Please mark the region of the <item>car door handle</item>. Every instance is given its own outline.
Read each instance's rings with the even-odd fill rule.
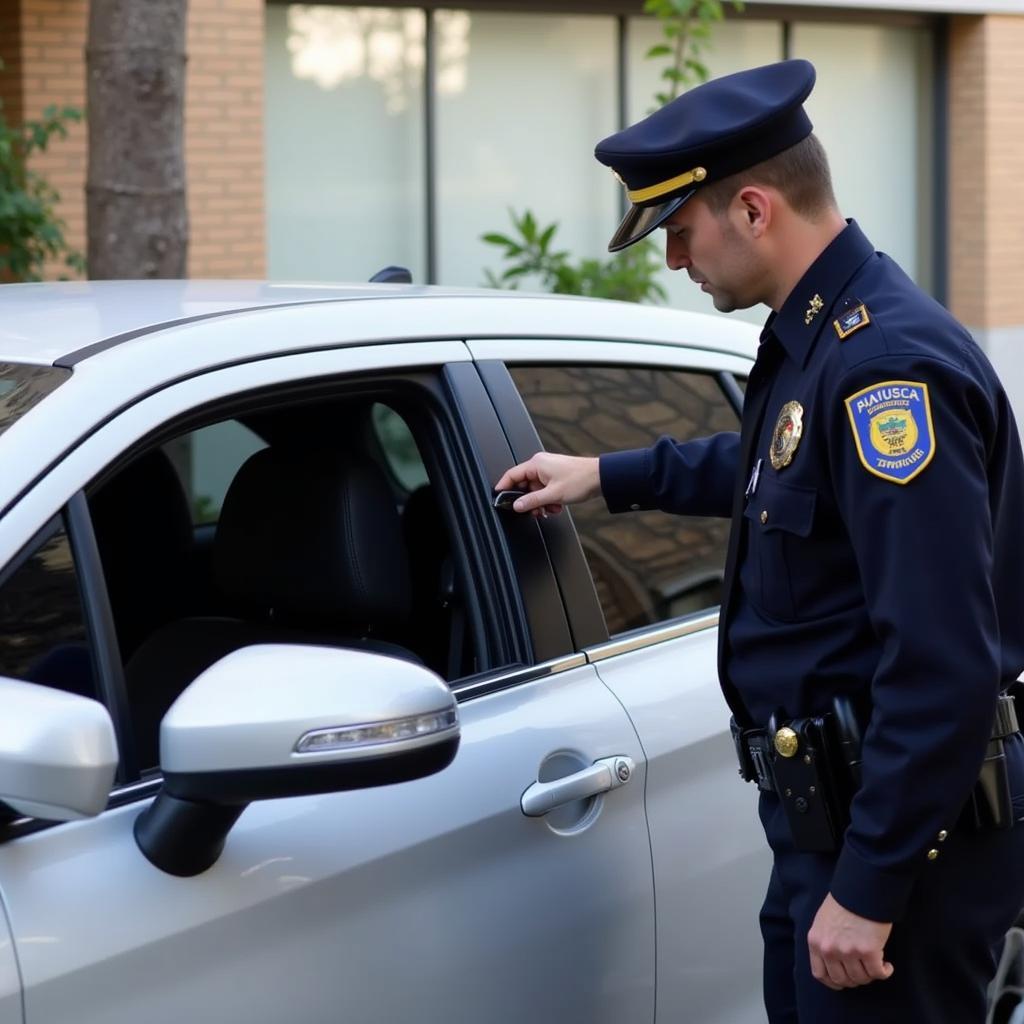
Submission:
[[[593,797],[619,787],[630,781],[635,769],[634,761],[626,756],[615,756],[595,761],[593,765],[574,774],[549,782],[536,782],[526,790],[521,799],[521,806],[524,816],[539,817],[564,804]]]

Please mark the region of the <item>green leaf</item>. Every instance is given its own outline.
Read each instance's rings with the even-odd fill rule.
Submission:
[[[488,233],[481,236],[481,240],[489,244],[498,245],[508,247],[514,247],[515,243],[506,236],[499,233]]]
[[[653,58],[667,56],[671,56],[673,52],[672,48],[664,44],[659,44],[650,48],[645,55],[646,58]]]

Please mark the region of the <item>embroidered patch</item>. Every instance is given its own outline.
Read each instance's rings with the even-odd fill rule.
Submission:
[[[884,479],[905,485],[924,470],[933,458],[936,449],[928,388],[925,383],[895,380],[877,383],[848,397],[845,401],[860,461],[869,472]]]
[[[858,330],[870,324],[870,317],[864,303],[842,312],[832,323],[839,339],[844,340]]]

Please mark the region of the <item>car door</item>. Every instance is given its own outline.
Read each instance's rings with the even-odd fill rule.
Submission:
[[[0,887],[18,961],[27,1024],[162,1022],[219,1019],[275,1024],[283,1020],[558,1022],[651,1021],[654,1016],[654,908],[650,848],[644,812],[645,755],[629,718],[583,654],[575,651],[536,523],[497,519],[488,502],[490,488],[512,454],[465,345],[433,342],[310,352],[203,372],[140,399],[84,437],[0,520],[0,608],[8,609],[8,626],[45,652],[70,640],[92,647],[94,664],[113,664],[107,607],[82,488],[169,423],[215,415],[217,403],[325,380],[344,390],[350,377],[363,388],[369,374],[423,394],[423,405],[450,443],[444,454],[465,519],[461,549],[475,565],[477,579],[499,580],[512,595],[506,611],[530,648],[524,656],[449,682],[458,700],[462,744],[451,767],[427,778],[386,787],[250,803],[233,827],[216,864],[194,877],[177,877],[155,868],[137,848],[132,827],[161,784],[159,778],[123,766],[106,811],[89,820],[55,824],[28,819],[7,823],[0,846]],[[49,600],[62,587],[78,627],[53,632],[53,620],[18,617],[25,601]],[[117,373],[115,351],[75,368],[83,376]],[[129,709],[110,704],[120,738],[130,744]],[[469,593],[475,609],[504,607],[492,591]],[[0,957],[0,1000],[12,981]]]
[[[759,909],[771,866],[756,815],[756,791],[739,781],[728,724],[729,714],[717,680],[717,621],[728,526],[727,520],[680,518],[649,511],[611,517],[601,501],[575,506],[570,517],[553,517],[542,524],[576,632],[577,645],[630,715],[648,758],[646,808],[651,836],[657,895],[658,1021],[699,1020],[734,1024],[761,1020]],[[519,461],[540,448],[584,455],[649,445],[663,432],[683,439],[737,428],[741,395],[736,375],[745,376],[749,362],[739,357],[677,345],[587,341],[555,343],[546,339],[480,340],[469,342]],[[595,604],[603,615],[605,629],[595,627]]]

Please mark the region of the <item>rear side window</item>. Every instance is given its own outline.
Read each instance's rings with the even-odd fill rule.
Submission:
[[[0,434],[9,428],[13,423],[37,404],[71,376],[71,371],[62,368],[4,363],[0,363]]]
[[[603,452],[649,446],[663,433],[684,440],[739,428],[738,419],[713,375],[672,369],[592,366],[522,366],[509,368],[546,450],[575,455],[597,455]],[[656,511],[610,515],[602,502],[594,501],[574,506],[572,513],[611,636],[720,604],[729,520],[672,516]]]

